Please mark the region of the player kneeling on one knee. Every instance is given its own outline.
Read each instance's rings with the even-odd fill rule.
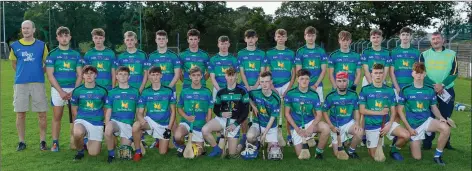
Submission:
[[[272,76],[270,72],[266,71],[261,74],[259,79],[261,87],[261,89],[253,90],[249,92],[250,102],[253,111],[256,117],[247,134],[247,142],[246,149],[240,155],[245,159],[252,159],[257,158],[258,152],[258,148],[266,142],[269,144],[267,150],[269,154],[269,159],[282,159],[282,153],[278,145],[278,141],[277,137],[278,133],[277,124],[274,124],[275,118],[280,116],[280,98],[277,92],[271,90],[272,84]]]
[[[211,119],[213,104],[211,91],[207,88],[202,86],[201,81],[203,75],[201,69],[197,66],[193,67],[189,70],[189,76],[191,80],[191,87],[184,88],[181,93],[177,104],[177,108],[178,112],[182,118],[180,124],[176,130],[174,135],[174,139],[176,142],[176,147],[179,157],[183,157],[184,147],[185,149],[184,142],[185,142],[184,137],[188,135],[192,131],[192,139],[187,141],[191,141],[196,144],[194,147],[196,152],[195,156],[199,156],[203,153],[203,149],[202,149],[204,141],[202,132],[202,128],[206,122],[207,122]]]
[[[391,157],[396,160],[403,160],[403,157],[400,155],[399,150],[409,139],[410,135],[407,130],[403,128],[395,121],[396,113],[395,107],[396,103],[394,89],[383,84],[384,66],[381,64],[374,64],[371,75],[372,77],[373,83],[365,86],[362,89],[359,96],[360,111],[365,117],[365,130],[367,141],[367,148],[369,149],[369,153],[374,159],[376,148],[377,146],[381,146],[384,144],[378,144],[380,137],[386,135],[389,139],[394,140],[390,152]],[[390,117],[388,117],[388,113],[391,113]]]
[[[325,122],[321,121],[322,116],[320,100],[319,99],[318,93],[308,88],[311,73],[308,70],[302,69],[297,72],[298,82],[299,86],[290,90],[285,97],[284,101],[285,103],[285,116],[290,124],[292,128],[291,132],[294,143],[297,156],[299,156],[302,149],[302,138],[306,138],[310,137],[313,133],[320,133],[319,138],[319,142],[317,146],[315,151],[315,155],[317,159],[322,159],[323,150],[327,142],[329,135],[330,131],[329,127]]]
[[[330,124],[332,144],[334,155],[338,157],[338,152],[344,150],[343,144],[347,139],[352,138],[352,140],[349,148],[347,151],[350,158],[360,158],[355,151],[356,146],[360,143],[363,134],[363,130],[360,126],[360,116],[358,108],[358,96],[356,92],[352,90],[347,87],[349,85],[348,74],[347,72],[340,72],[336,74],[335,81],[337,89],[329,93],[326,98],[325,102],[323,106],[323,116],[329,126]],[[339,138],[341,142],[337,142]]]
[[[234,68],[231,67],[225,70],[225,78],[227,83],[227,87],[221,89],[217,92],[214,107],[214,112],[217,116],[207,123],[206,123],[202,129],[202,132],[205,139],[213,148],[213,151],[208,156],[213,157],[220,155],[222,152],[225,153],[223,148],[218,146],[211,132],[216,132],[223,131],[222,135],[226,135],[225,140],[229,137],[228,148],[228,152],[230,156],[239,156],[237,149],[239,134],[240,126],[248,116],[249,108],[249,95],[245,89],[236,85],[237,78],[237,74]],[[222,138],[220,141],[224,141]]]
[[[121,150],[123,149],[127,152],[120,151],[119,156],[121,158],[127,159],[131,159],[131,151],[127,151],[126,149],[130,149],[131,142],[132,136],[132,125],[135,118],[136,108],[138,102],[139,96],[139,90],[129,85],[128,81],[130,77],[130,68],[121,66],[116,71],[116,79],[118,80],[119,86],[111,90],[108,94],[105,107],[107,108],[105,116],[105,139],[107,144],[108,154],[108,162],[112,162],[115,157],[115,136],[121,137],[121,146],[125,146],[119,149]]]
[[[431,134],[432,132],[436,132],[440,133],[438,140],[436,151],[433,158],[434,162],[440,165],[445,165],[441,156],[450,134],[450,129],[445,118],[441,116],[441,114],[437,106],[436,94],[433,87],[430,87],[424,84],[424,79],[426,75],[424,63],[415,63],[413,66],[413,70],[412,75],[414,79],[414,82],[402,88],[399,94],[399,115],[408,131],[411,135],[411,140],[410,147],[413,159],[421,160],[421,141],[425,138],[425,134]],[[430,117],[431,112],[439,119],[434,119]],[[406,112],[406,117],[403,111],[404,107]]]
[[[73,91],[71,100],[73,116],[76,118],[74,122],[74,129],[73,133],[76,147],[78,151],[73,160],[81,160],[84,156],[84,138],[88,138],[87,146],[89,155],[94,156],[98,155],[101,150],[101,142],[103,138],[103,130],[104,112],[103,108],[107,97],[107,90],[104,88],[96,84],[95,80],[98,72],[96,68],[92,66],[85,66],[82,75],[85,83],[77,88]]]
[[[139,99],[137,109],[138,107],[137,117],[136,121],[133,125],[133,138],[134,142],[140,142],[143,131],[159,141],[159,154],[166,154],[169,146],[169,140],[171,136],[171,131],[175,118],[175,106],[176,100],[172,88],[165,86],[161,84],[162,72],[161,67],[150,67],[148,77],[151,83],[151,86],[144,89]],[[140,143],[134,143],[136,151],[133,159],[138,162],[142,156],[141,146]],[[144,110],[146,110],[146,116],[144,116]]]

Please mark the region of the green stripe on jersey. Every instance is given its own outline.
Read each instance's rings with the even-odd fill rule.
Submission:
[[[77,77],[77,67],[83,67],[83,62],[82,64],[80,53],[76,51],[69,48],[68,50],[62,50],[58,48],[53,49],[48,55],[46,59],[46,68],[54,68],[54,76],[58,83],[61,88],[74,88]]]

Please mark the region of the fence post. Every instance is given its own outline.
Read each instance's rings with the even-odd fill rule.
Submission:
[[[426,36],[424,37],[423,37],[418,41],[418,45],[416,46],[418,46],[418,50],[420,50],[420,45],[422,41],[426,38],[428,37]]]
[[[459,35],[459,32],[457,32],[454,36],[450,38],[448,44],[448,48],[451,49],[451,43],[453,40],[454,39]]]

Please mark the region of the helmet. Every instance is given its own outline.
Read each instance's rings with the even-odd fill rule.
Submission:
[[[119,148],[118,158],[127,160],[131,160],[132,158],[132,151],[133,151],[131,146],[127,145],[121,145]]]
[[[198,145],[199,144],[192,143],[192,149],[193,151],[195,156],[200,156],[202,154],[203,150],[202,146]]]
[[[283,155],[282,150],[280,147],[277,143],[272,143],[274,144],[271,144],[268,154],[268,159],[271,160],[281,160],[283,159]]]
[[[254,145],[250,143],[246,143],[246,148],[245,150],[241,152],[241,155],[244,160],[251,160],[257,158],[258,154],[257,147]]]

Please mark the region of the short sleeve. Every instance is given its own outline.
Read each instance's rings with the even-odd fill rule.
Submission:
[[[280,107],[279,109],[280,103],[279,105],[280,101],[279,103],[278,101],[276,105],[271,107],[271,111],[270,116],[273,117],[279,117],[280,115]]]
[[[78,106],[79,99],[80,95],[80,91],[79,93],[78,89],[75,89],[72,94],[71,101],[71,105],[74,106]]]
[[[182,68],[180,59],[176,56],[173,56],[172,59],[173,64],[174,68],[175,69]]]
[[[334,64],[335,58],[334,60],[334,55],[330,55],[329,59],[328,57],[327,60],[328,64],[328,68],[334,68]]]
[[[137,105],[137,108],[145,108],[146,104],[146,99],[145,95],[141,95],[139,98]]]
[[[176,97],[174,95],[174,91],[172,91],[170,95],[170,104],[176,104]]]
[[[332,103],[330,98],[328,97],[330,96],[327,96],[323,105],[322,110],[324,112],[328,112],[331,107]]]
[[[76,63],[77,63],[76,67],[78,68],[81,67],[79,68],[83,67],[83,60],[80,55],[77,55],[77,59]]]
[[[401,105],[405,105],[406,103],[406,98],[404,94],[404,89],[402,89],[399,93],[398,104]]]
[[[284,106],[287,107],[291,107],[292,99],[289,95],[286,95],[284,98]]]
[[[184,95],[185,94],[181,92],[179,96],[179,98],[177,102],[177,107],[179,108],[183,108],[184,106],[184,102],[183,104],[184,98],[183,100]]]
[[[323,49],[320,55],[321,55],[321,64],[327,64],[328,60],[328,57],[325,51]]]
[[[296,55],[294,61],[295,65],[298,65],[296,66],[300,65],[301,67],[302,63],[302,59],[303,55],[302,56],[301,50],[298,50],[296,53]]]
[[[360,106],[361,104],[366,105],[366,100],[367,96],[365,92],[362,90],[364,89],[362,89],[359,95],[359,101],[358,101]]]
[[[47,68],[54,68],[55,58],[54,56],[47,56],[45,63]]]
[[[106,96],[105,104],[105,108],[107,108],[112,109],[113,105],[113,99],[111,95],[107,95],[109,96]]]

